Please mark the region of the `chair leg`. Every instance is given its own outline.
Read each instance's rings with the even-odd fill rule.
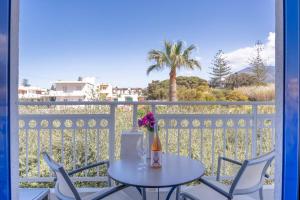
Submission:
[[[180,187],[179,185],[176,189],[176,200],[180,200]]]
[[[260,200],[263,200],[263,188],[262,186],[259,190],[259,194]]]

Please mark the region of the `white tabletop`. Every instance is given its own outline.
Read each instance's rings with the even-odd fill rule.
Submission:
[[[186,157],[169,154],[164,154],[162,158],[162,168],[151,168],[148,162],[147,167],[143,169],[140,169],[139,164],[140,160],[130,158],[114,161],[110,165],[108,172],[109,176],[116,181],[126,185],[141,187],[150,188],[169,187],[181,185],[191,182],[203,176],[205,170],[203,164],[199,161]]]

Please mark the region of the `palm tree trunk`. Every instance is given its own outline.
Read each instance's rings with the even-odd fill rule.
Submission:
[[[176,79],[176,68],[172,68],[174,69],[171,69],[171,71],[169,75],[170,75],[169,88],[169,101],[177,101],[177,95],[176,86],[177,88]]]

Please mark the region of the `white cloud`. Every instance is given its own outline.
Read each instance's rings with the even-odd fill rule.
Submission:
[[[253,45],[254,46],[244,47],[224,54],[227,59],[232,67],[233,71],[237,71],[249,65],[249,59],[253,56],[255,55],[255,46]],[[275,34],[274,32],[270,32],[268,36],[267,41],[263,44],[263,48],[262,57],[263,58],[266,65],[275,65]]]

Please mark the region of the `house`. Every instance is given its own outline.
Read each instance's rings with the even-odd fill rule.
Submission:
[[[50,90],[49,94],[49,98],[53,100],[54,101],[86,101],[92,99],[93,99],[94,95],[93,92],[95,88],[94,81],[95,83],[95,78],[92,78],[88,77],[86,78],[80,79],[76,81],[57,81],[53,84],[54,88],[53,89],[55,90]]]
[[[108,100],[112,100],[113,98],[113,89],[112,85],[106,83],[102,83],[97,86],[97,91],[98,91],[100,96],[104,98],[102,99]]]
[[[45,101],[43,100],[47,99],[47,93],[48,93],[47,89],[39,87],[31,86],[26,86],[20,85],[18,88],[18,96],[20,100],[25,101]]]
[[[114,101],[138,101],[144,98],[142,98],[143,89],[141,88],[122,88],[114,87],[112,90],[113,97]]]

